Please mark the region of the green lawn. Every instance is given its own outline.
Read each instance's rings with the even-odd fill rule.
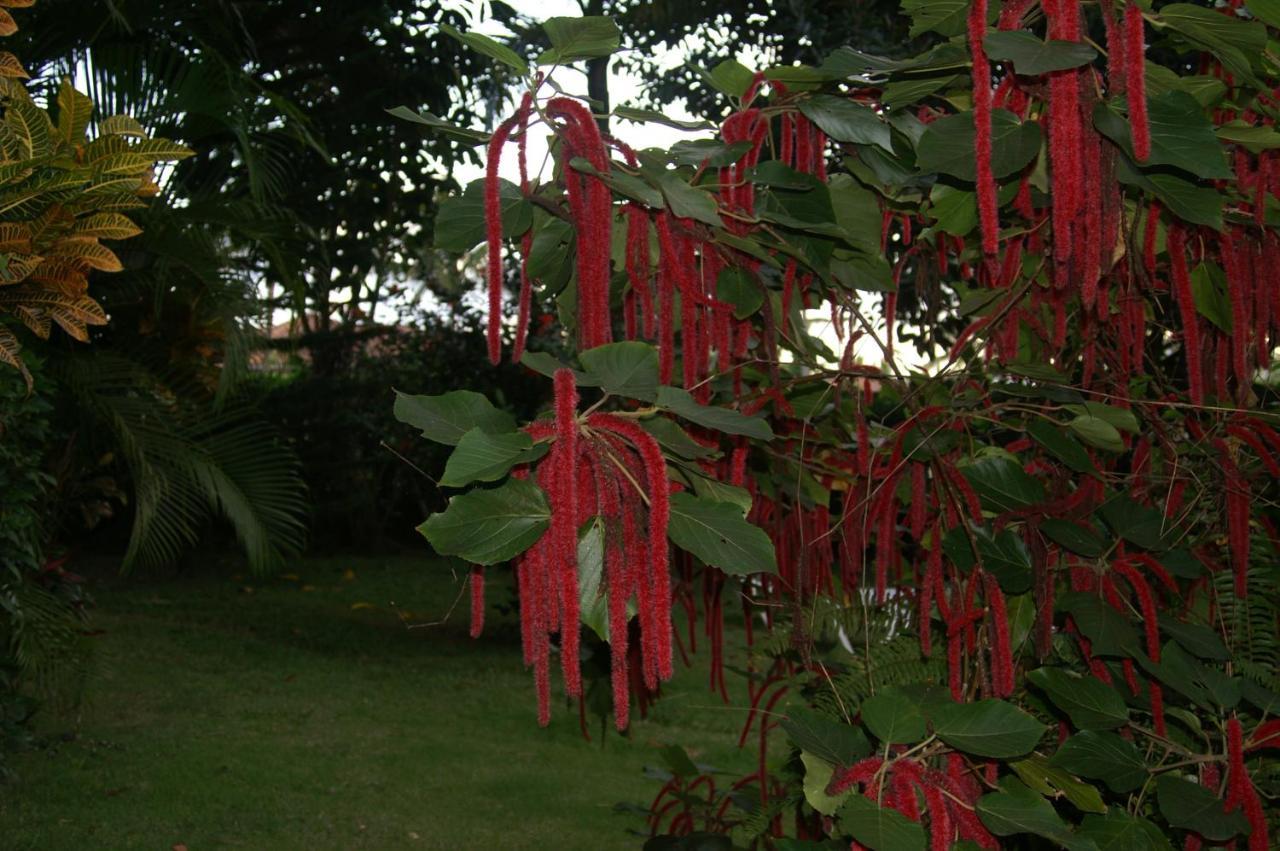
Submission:
[[[169,578],[106,582],[95,586],[97,647],[92,676],[78,718],[45,714],[39,724],[46,746],[17,756],[18,783],[0,787],[0,849],[20,849],[208,849],[637,849],[639,817],[614,811],[615,803],[647,801],[659,788],[641,769],[660,762],[656,747],[669,742],[701,746],[694,759],[746,773],[752,757],[734,747],[742,710],[723,706],[709,695],[703,668],[681,672],[650,719],[633,725],[633,738],[583,741],[573,709],[556,703],[550,729],[537,728],[532,676],[522,668],[517,626],[496,608],[512,600],[508,587],[490,580],[490,627],[478,642],[467,638],[465,597],[442,625],[409,627],[443,620],[464,586],[445,564],[424,559],[330,558],[305,560],[286,576],[259,583],[213,567]]]

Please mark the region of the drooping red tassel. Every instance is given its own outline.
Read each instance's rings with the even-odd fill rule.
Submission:
[[[520,119],[518,114],[501,123],[495,130],[488,143],[486,165],[486,177],[484,187],[484,209],[486,232],[487,258],[488,305],[489,309],[487,332],[488,351],[490,362],[497,365],[501,358],[501,346],[500,333],[503,274],[501,254],[502,242],[501,201],[498,173],[503,147]]]
[[[590,112],[578,102],[563,96],[548,101],[546,115],[566,121],[561,141],[565,144],[564,173],[571,214],[578,233],[577,245],[578,319],[581,348],[589,349],[609,343],[612,337],[609,311],[611,238],[613,217],[611,189],[597,176],[577,172],[568,164],[573,157],[583,157],[601,174],[609,174],[610,168],[609,157],[596,123]]]
[[[989,606],[989,617],[994,629],[994,635],[992,639],[992,684],[997,697],[1009,697],[1014,691],[1014,666],[1011,650],[1007,609],[1004,595],[994,577],[984,572],[984,588]]]
[[[1151,139],[1147,111],[1145,81],[1145,52],[1143,19],[1140,7],[1131,0],[1125,10],[1124,17],[1126,89],[1134,154],[1141,163],[1148,160],[1151,153]]]
[[[477,639],[483,632],[485,608],[485,596],[484,585],[485,575],[483,566],[474,566],[470,572],[469,584],[470,594],[470,636]]]
[[[554,377],[556,432],[552,475],[557,482],[557,493],[553,494],[552,517],[553,557],[558,574],[557,579],[560,601],[561,660],[566,692],[572,698],[581,694],[581,681],[579,660],[579,595],[577,575],[578,483],[578,425],[576,412],[578,399],[574,374],[571,369],[558,369]]]
[[[987,13],[987,0],[974,0],[969,9],[967,23],[969,48],[972,61],[973,100],[974,104],[976,185],[983,253],[990,259],[997,254],[999,234],[997,189],[992,170],[991,116],[992,100],[990,69],[984,47]]]

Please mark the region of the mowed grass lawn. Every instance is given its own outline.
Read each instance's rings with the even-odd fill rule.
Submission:
[[[613,806],[650,800],[660,785],[642,774],[644,766],[661,764],[657,748],[672,742],[687,746],[696,760],[747,774],[752,756],[735,748],[742,708],[725,707],[707,692],[704,657],[694,669],[681,671],[648,721],[634,723],[631,738],[582,739],[575,710],[558,701],[549,730],[537,728],[532,676],[522,668],[517,623],[498,608],[515,600],[501,573],[490,580],[489,627],[478,642],[468,638],[463,574],[429,558],[329,558],[304,560],[269,582],[234,576],[234,567],[211,565],[165,578],[110,579],[94,583],[96,652],[83,706],[76,715],[43,713],[39,726],[44,746],[16,755],[17,783],[0,786],[0,849],[190,849],[637,849],[642,820]]]

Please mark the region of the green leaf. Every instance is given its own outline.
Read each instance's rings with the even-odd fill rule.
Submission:
[[[719,455],[716,451],[695,441],[670,418],[658,416],[642,419],[639,424],[658,441],[662,448],[682,458],[696,460]]]
[[[1224,202],[1223,196],[1213,188],[1200,187],[1181,178],[1170,174],[1152,174],[1147,176],[1147,180],[1154,186],[1157,196],[1174,214],[1191,223],[1205,225],[1220,231],[1223,226],[1222,214]]]
[[[1045,758],[1035,755],[1023,760],[1011,762],[1010,766],[1024,783],[1037,792],[1049,798],[1063,797],[1082,812],[1105,813],[1107,808],[1098,789],[1077,779],[1061,768],[1050,765]]]
[[[1112,732],[1084,731],[1072,736],[1063,743],[1049,761],[1051,765],[1058,766],[1078,776],[1102,781],[1116,793],[1124,793],[1139,787],[1148,777],[1147,768],[1139,752],[1133,743]]]
[[[805,707],[796,707],[787,711],[787,716],[779,723],[796,747],[811,753],[836,766],[850,766],[871,754],[871,744],[859,727],[829,719]]]
[[[1093,48],[1084,43],[1054,40],[1046,42],[1026,31],[1016,30],[987,33],[982,41],[987,54],[992,60],[1013,62],[1019,75],[1036,76],[1050,72],[1064,70],[1088,64],[1096,58],[1097,54]]]
[[[672,213],[681,218],[691,218],[716,227],[724,227],[718,213],[718,206],[714,197],[708,192],[691,186],[673,172],[665,172],[659,181],[662,192],[666,199]]]
[[[592,382],[612,394],[651,402],[658,394],[658,356],[655,348],[649,344],[637,341],[622,341],[601,346],[579,353],[579,359]]]
[[[1085,443],[1094,447],[1113,452],[1124,452],[1125,446],[1122,437],[1114,425],[1099,417],[1088,414],[1081,414],[1067,423],[1068,427]]]
[[[1128,720],[1128,712],[1123,699],[1118,692],[1096,678],[1074,674],[1058,668],[1043,667],[1027,674],[1029,681],[1047,694],[1055,706],[1067,714],[1076,728],[1084,730],[1108,729],[1124,725]]]
[[[764,298],[763,290],[757,274],[743,266],[732,266],[722,270],[717,278],[716,296],[719,300],[733,305],[735,318],[744,319],[752,315],[762,306]]]
[[[1225,803],[1212,792],[1196,783],[1177,777],[1170,773],[1165,773],[1156,778],[1156,793],[1160,812],[1172,827],[1191,830],[1214,842],[1222,842],[1243,833],[1248,833],[1250,826],[1243,813],[1238,809],[1228,814],[1225,810]]]
[[[1003,529],[993,535],[987,528],[975,528],[968,533],[964,527],[956,526],[944,535],[942,545],[946,556],[961,570],[968,573],[980,558],[983,567],[994,575],[1003,590],[1009,594],[1021,594],[1031,587],[1032,577],[1030,556],[1021,538],[1007,529]],[[973,552],[976,543],[977,559]]]
[[[1140,653],[1137,631],[1127,619],[1096,596],[1082,592],[1068,592],[1059,597],[1055,607],[1071,615],[1079,629],[1090,642],[1092,655],[1127,657]]]
[[[457,126],[429,112],[417,112],[404,105],[385,110],[391,115],[397,118],[408,121],[428,127],[435,131],[440,132],[472,145],[484,143],[488,140],[489,134],[484,132]]]
[[[573,227],[567,221],[554,217],[549,217],[534,232],[527,263],[527,274],[532,279],[540,279],[553,275],[566,260],[569,248],[568,244],[573,238]]]
[[[834,773],[834,765],[815,755],[802,750],[800,757],[804,770],[802,789],[805,800],[815,811],[827,816],[834,816],[843,802],[854,792],[850,789],[834,797],[827,794],[826,790]]]
[[[1089,815],[1085,817],[1077,835],[1094,841],[1100,851],[1173,851],[1173,847],[1160,828],[1147,819],[1133,816],[1113,807],[1105,816]]]
[[[449,487],[461,487],[476,482],[492,482],[504,477],[514,465],[533,462],[545,454],[547,447],[544,442],[535,446],[528,434],[518,431],[491,435],[480,427],[469,429],[461,438],[447,462],[440,484]]]
[[[1199,658],[1217,661],[1228,661],[1231,657],[1229,650],[1215,631],[1205,626],[1180,622],[1167,615],[1160,615],[1158,627],[1188,651]]]
[[[903,0],[901,7],[903,13],[909,15],[913,22],[908,36],[915,38],[927,32],[932,31],[947,37],[964,34],[966,30],[968,12],[970,4],[969,0]]]
[[[597,517],[592,520],[584,533],[579,537],[577,545],[577,567],[579,586],[579,616],[581,623],[587,626],[604,642],[610,642],[608,595],[602,591],[605,551],[604,543],[605,537],[601,518]]]
[[[542,25],[552,45],[551,49],[543,52],[538,59],[539,64],[561,64],[578,60],[610,56],[619,49],[621,36],[619,28],[611,18],[603,16],[584,16],[580,17],[552,17],[545,21]]]
[[[674,544],[692,554],[707,564],[719,568],[729,575],[744,575],[760,573],[775,573],[777,569],[773,543],[763,530],[746,521],[739,507],[729,503],[708,501],[683,492],[671,496],[668,536]]]
[[[1030,589],[1032,582],[1032,571],[1031,558],[1021,537],[1004,528],[992,536],[986,529],[979,529],[974,531],[979,553],[984,568],[994,576],[1002,590],[1007,594],[1020,594]]]
[[[1172,90],[1150,98],[1148,103],[1151,150],[1149,158],[1140,165],[1145,167],[1172,166],[1204,179],[1222,179],[1232,176],[1223,148],[1214,132],[1214,126],[1206,116],[1202,107],[1191,95],[1179,90]],[[1120,115],[1113,104],[1100,103],[1094,108],[1093,121],[1098,130],[1121,146],[1129,156],[1133,156],[1130,122]]]
[[[1106,543],[1094,530],[1071,521],[1051,518],[1040,522],[1039,529],[1047,537],[1065,548],[1088,558],[1097,558],[1106,551]]]
[[[1216,55],[1229,70],[1238,77],[1251,81],[1256,79],[1252,70],[1266,48],[1267,34],[1264,24],[1254,22],[1245,22],[1233,14],[1225,15],[1215,10],[1186,3],[1166,5],[1159,10],[1157,23],[1176,31],[1194,44]]]
[[[439,554],[457,556],[475,564],[489,565],[507,561],[525,551],[539,539],[549,525],[550,510],[542,491],[533,483],[524,479],[510,479],[498,488],[480,488],[450,498],[446,511],[431,515],[418,529]]]
[[[927,97],[951,86],[958,79],[953,75],[948,75],[893,81],[884,86],[881,96],[881,103],[894,110],[917,103]]]
[[[483,187],[485,180],[480,178],[468,185],[463,195],[448,198],[441,204],[435,220],[434,246],[440,250],[465,253],[486,240]],[[503,235],[508,238],[524,233],[532,226],[532,206],[520,191],[519,187],[509,181],[499,178],[499,193]]]
[[[683,747],[676,744],[663,746],[660,751],[663,761],[672,774],[680,777],[689,778],[696,777],[702,773]]]
[[[959,189],[940,182],[935,184],[930,191],[930,203],[929,212],[935,219],[936,227],[944,232],[958,236],[968,235],[977,225],[979,217],[975,192]],[[998,298],[1003,295],[996,290],[993,298]],[[984,294],[991,292],[983,289]]]
[[[883,807],[861,795],[854,795],[847,800],[839,810],[838,817],[842,829],[849,833],[860,843],[873,851],[926,851],[926,836],[923,827],[888,807]]]
[[[1092,840],[1074,835],[1051,804],[1016,778],[1006,777],[1000,783],[1001,791],[987,794],[978,800],[976,810],[981,821],[997,836],[1008,836],[1021,833],[1028,833],[1043,837],[1071,851],[1097,851]]]
[[[1252,16],[1269,26],[1280,29],[1280,0],[1247,0],[1246,7]]]
[[[1198,312],[1226,334],[1230,335],[1233,330],[1233,321],[1226,277],[1221,267],[1211,261],[1205,261],[1196,266],[1191,272],[1190,279],[1193,298]]]
[[[863,702],[860,709],[862,720],[881,743],[894,744],[913,744],[923,739],[926,734],[925,717],[918,703],[899,689],[886,689]]]
[[[694,131],[714,129],[714,125],[704,120],[684,120],[673,118],[663,113],[653,110],[624,106],[614,107],[613,113],[616,117],[642,124],[660,124],[677,129],[687,131]]]
[[[773,433],[767,421],[761,416],[748,417],[737,411],[721,407],[701,405],[685,390],[664,385],[657,390],[657,406],[692,422],[728,434],[736,434],[767,441],[773,439]]]
[[[751,148],[751,143],[747,141],[727,143],[713,139],[680,140],[672,145],[669,151],[673,161],[679,165],[691,165],[697,167],[721,167],[738,162]]]
[[[1132,410],[1095,402],[1082,402],[1084,403],[1067,405],[1065,409],[1082,416],[1090,416],[1103,420],[1117,429],[1123,430],[1135,435],[1141,433],[1141,427]]]
[[[881,232],[879,202],[875,193],[860,184],[847,174],[833,174],[830,179],[828,189],[836,222],[844,232],[850,244],[867,254],[880,256],[879,244]]]
[[[939,705],[931,713],[934,731],[940,739],[958,750],[974,755],[1002,759],[1022,756],[1034,748],[1046,730],[1045,726],[1017,707],[1002,700],[989,699],[973,703],[952,703]]]
[[[661,192],[636,176],[615,169],[605,173],[600,172],[584,157],[573,157],[569,164],[574,170],[595,176],[617,193],[637,201],[647,206],[660,209],[665,206]]]
[[[975,126],[973,112],[967,111],[939,118],[927,126],[917,147],[917,165],[922,171],[947,174],[968,182],[976,181],[976,167],[974,155]],[[1005,178],[1019,171],[1035,159],[1041,149],[1042,135],[1038,123],[1032,120],[1020,121],[1014,113],[1003,109],[994,109],[992,113],[992,168],[995,178]]]
[[[1280,148],[1280,135],[1272,127],[1248,125],[1240,121],[1234,121],[1218,127],[1213,131],[1219,140],[1240,145],[1254,154],[1269,150]]]
[[[1028,423],[1026,430],[1029,435],[1069,468],[1077,472],[1097,475],[1097,469],[1086,450],[1060,427],[1050,421],[1037,419]]]
[[[800,103],[800,111],[827,135],[836,141],[873,145],[893,153],[890,128],[872,109],[845,98],[828,95],[816,95]]]
[[[1172,534],[1161,511],[1150,506],[1142,505],[1125,494],[1114,494],[1100,506],[1097,512],[1116,535],[1147,550],[1160,550],[1166,548]]]
[[[961,472],[970,483],[979,497],[985,510],[998,514],[1028,508],[1044,502],[1046,497],[1043,485],[1040,481],[1028,475],[1016,461],[1006,457],[990,456],[959,468]]]
[[[514,69],[522,75],[527,75],[529,71],[528,65],[521,57],[508,47],[485,35],[473,32],[461,32],[449,24],[441,24],[441,31],[469,47]]]
[[[741,98],[754,81],[754,73],[735,59],[727,59],[716,65],[709,73],[709,78],[713,86],[723,93],[735,98]]]
[[[477,428],[492,434],[498,434],[515,431],[515,420],[506,412],[495,408],[485,396],[471,391],[459,390],[435,396],[410,395],[395,391],[394,415],[398,420],[421,430],[424,437],[435,442],[456,446],[467,432]]]

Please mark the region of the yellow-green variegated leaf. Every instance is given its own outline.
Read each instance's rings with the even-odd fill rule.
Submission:
[[[98,121],[98,133],[104,136],[109,135],[145,138],[146,132],[141,123],[131,116],[125,115],[113,115]]]
[[[101,212],[86,217],[78,221],[73,232],[78,237],[87,237],[118,240],[130,238],[141,233],[141,229],[128,217],[118,213],[110,212]]]
[[[73,238],[60,241],[55,247],[53,253],[60,257],[73,259],[90,268],[106,272],[115,272],[122,271],[123,267],[117,256],[110,250],[93,239],[79,239]]]
[[[29,390],[33,387],[33,378],[20,358],[21,345],[11,331],[0,325],[0,362],[19,370],[23,377]]]
[[[87,96],[77,91],[68,77],[62,79],[57,97],[58,112],[57,123],[57,135],[61,143],[73,145],[83,141],[94,107],[93,101]]]

